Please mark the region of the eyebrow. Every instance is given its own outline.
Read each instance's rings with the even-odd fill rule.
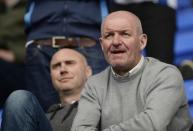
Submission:
[[[109,30],[106,30],[103,34],[107,33],[116,32],[131,32],[132,30],[131,29],[127,29],[117,30],[107,29]]]
[[[51,63],[51,67],[58,65],[59,65],[64,62],[65,63],[75,63],[77,61],[73,59],[68,59],[70,60],[65,60],[56,62],[52,64]]]
[[[51,64],[51,68],[53,68],[61,64],[61,62],[58,62]]]

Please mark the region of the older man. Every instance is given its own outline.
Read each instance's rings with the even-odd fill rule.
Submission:
[[[60,131],[70,131],[73,120],[77,110],[77,102],[79,99],[81,91],[87,79],[92,73],[91,68],[87,64],[85,57],[76,51],[71,49],[62,49],[56,52],[52,58],[50,67],[51,73],[52,82],[55,88],[59,94],[61,103],[54,105],[50,107],[48,112],[45,116],[45,114],[36,98],[29,92],[25,91],[17,91],[11,94],[8,99],[6,103],[4,112],[3,116],[2,127],[1,131]],[[47,114],[47,119],[46,117]]]
[[[107,61],[111,66],[99,74],[89,78],[83,91],[79,102],[78,111],[73,123],[72,131],[99,131],[97,130],[106,131],[188,131],[191,125],[191,122],[186,98],[184,94],[183,81],[179,71],[173,66],[159,61],[153,58],[147,57],[143,57],[140,52],[145,48],[147,41],[147,36],[143,32],[140,21],[137,16],[129,12],[123,11],[119,11],[110,14],[102,23],[101,32],[102,35],[100,39],[103,51]]]

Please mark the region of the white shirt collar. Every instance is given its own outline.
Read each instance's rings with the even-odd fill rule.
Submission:
[[[119,77],[120,78],[129,76],[136,73],[136,72],[140,70],[143,64],[144,58],[143,56],[142,56],[138,64],[133,68],[129,71],[123,75],[120,75],[115,72],[111,66],[111,70],[113,74],[115,77]]]

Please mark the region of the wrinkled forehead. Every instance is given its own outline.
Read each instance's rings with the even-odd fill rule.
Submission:
[[[141,27],[141,23],[138,17],[135,15],[129,12],[125,11],[117,11],[119,12],[114,12],[112,13],[104,19],[103,23],[102,21],[101,30],[102,32],[100,33],[104,33],[104,30],[111,28],[110,26],[112,26],[113,29],[119,28],[128,29],[133,29],[142,30],[139,28],[143,28]]]
[[[134,14],[130,12],[126,11],[117,11],[115,12],[114,12],[110,14],[105,18],[103,22],[105,23],[106,21],[114,19],[125,19],[136,22],[137,21],[140,19]]]
[[[130,22],[126,19],[120,18],[116,18],[114,19],[108,19],[108,22],[107,20],[105,24],[104,22],[104,26],[103,30],[120,30],[118,29],[125,30],[130,29],[134,27],[135,25]]]

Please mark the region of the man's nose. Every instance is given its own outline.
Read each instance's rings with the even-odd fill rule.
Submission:
[[[63,74],[68,72],[67,66],[63,63],[62,62],[60,70],[60,74]]]
[[[113,38],[112,43],[114,46],[117,46],[121,44],[121,39],[119,35],[117,34],[115,34]]]

